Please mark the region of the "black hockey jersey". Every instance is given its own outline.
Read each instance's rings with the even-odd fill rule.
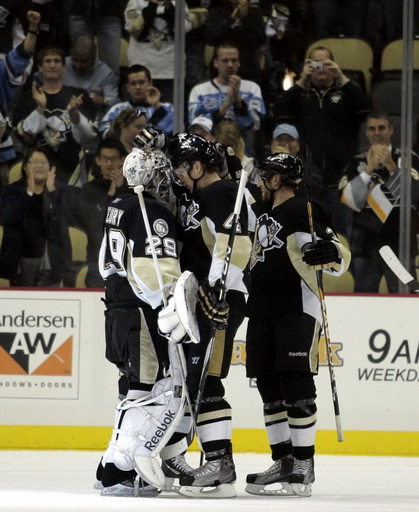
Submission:
[[[148,305],[155,309],[161,304],[162,299],[149,241],[147,235],[143,217],[137,196],[132,189],[128,192],[115,198],[108,207],[104,227],[104,235],[99,256],[99,269],[106,286],[106,298],[108,302],[125,302],[132,301],[141,306]],[[164,287],[168,288],[176,282],[181,273],[178,260],[176,220],[168,208],[147,194],[143,194],[149,222],[158,259]]]
[[[235,203],[238,187],[234,180],[219,180],[198,191],[193,200],[186,191],[181,194],[178,203],[178,215],[180,224],[183,229],[183,245],[180,258],[182,270],[191,270],[200,282],[208,276],[210,284],[214,284],[216,280],[220,278],[222,274]],[[251,245],[247,230],[248,217],[246,204],[244,200],[240,216],[239,228],[234,241],[232,255],[226,283],[227,290],[233,289],[247,293],[247,289],[243,282],[243,272],[247,265],[249,260]]]
[[[308,268],[307,264],[302,261],[303,253],[301,249],[304,245],[312,241],[309,227],[306,201],[301,198],[293,197],[272,209],[258,210],[258,202],[254,207],[257,217],[250,264],[251,287],[248,302],[248,316],[255,315],[274,315],[279,316],[304,312],[311,315],[321,323],[322,317],[315,271]],[[332,240],[337,247],[341,258],[341,263],[336,265],[334,272],[327,271],[337,276],[342,274],[348,267],[350,259],[350,253],[341,243],[328,223],[326,214],[315,208],[315,232],[317,238]]]

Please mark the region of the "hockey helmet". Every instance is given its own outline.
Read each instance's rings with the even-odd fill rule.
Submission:
[[[123,174],[127,181],[128,185],[133,187],[142,185],[146,191],[156,197],[162,195],[163,189],[167,189],[170,185],[170,163],[164,153],[160,150],[145,147],[140,149],[134,148],[130,154],[126,158],[123,165]]]
[[[266,182],[273,174],[280,174],[282,178],[282,184],[288,187],[297,188],[303,176],[303,164],[300,158],[286,153],[275,153],[267,156],[259,163],[258,167],[260,176],[263,182]]]
[[[179,132],[169,141],[166,153],[171,161],[173,169],[175,169],[185,163],[189,163],[192,161],[197,160],[201,161],[204,165],[211,167],[217,165],[219,161],[217,151],[213,143],[198,135],[184,132]]]

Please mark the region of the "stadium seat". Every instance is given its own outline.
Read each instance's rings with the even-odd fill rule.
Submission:
[[[8,178],[9,182],[9,184],[13,183],[21,179],[22,175],[22,162],[16,162],[10,169]]]
[[[73,263],[86,262],[87,254],[87,237],[86,233],[82,230],[78,228],[74,227],[69,227],[69,234],[71,242],[72,252],[72,259]]]
[[[85,281],[86,275],[88,270],[88,266],[87,265],[83,265],[85,266],[82,266],[77,274],[76,279],[76,288],[86,288]]]
[[[323,46],[330,49],[336,62],[342,70],[348,77],[358,81],[359,85],[363,86],[362,81],[365,80],[365,92],[369,93],[371,89],[373,58],[373,50],[369,43],[362,39],[358,38],[324,38],[316,41],[309,45],[306,51],[306,59],[313,49],[319,46]],[[358,77],[362,72],[363,80]]]
[[[380,71],[383,77],[397,73],[401,73],[403,65],[403,40],[399,39],[391,42],[384,47],[381,57]],[[413,70],[419,70],[419,40],[413,40]]]

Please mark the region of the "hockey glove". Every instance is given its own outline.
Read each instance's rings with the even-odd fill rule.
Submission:
[[[315,243],[310,243],[305,245],[302,249],[304,253],[303,260],[311,269],[315,270],[330,269],[340,262],[338,250],[332,241],[324,240],[319,240]]]
[[[219,302],[220,289],[219,280],[214,286],[210,286],[207,278],[198,289],[197,294],[197,299],[202,311],[204,314],[210,326],[216,329],[222,330],[227,328],[228,324],[229,310],[229,304],[226,302]]]
[[[187,333],[176,311],[174,298],[175,297],[171,296],[168,301],[168,305],[161,310],[158,314],[158,320],[157,320],[159,331],[162,334],[168,337],[173,341],[177,343],[184,341]]]

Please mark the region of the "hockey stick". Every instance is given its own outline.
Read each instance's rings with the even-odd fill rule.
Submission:
[[[326,304],[322,280],[322,270],[316,270],[316,277],[319,293],[319,299],[321,304],[321,308],[323,323],[323,328],[326,347],[327,356],[330,380],[335,417],[335,421],[337,433],[338,442],[343,442],[344,440],[338,397],[336,380],[332,357],[331,343],[328,322]],[[307,208],[310,233],[314,244],[317,241],[314,227],[313,213],[311,199],[311,191],[308,178],[307,180],[306,188],[307,192]],[[307,166],[310,167],[311,155],[307,147]]]
[[[419,293],[419,284],[418,280],[413,277],[405,268],[400,261],[392,249],[387,245],[380,248],[379,252],[381,256],[385,262],[392,271],[401,282],[409,287],[413,292]]]
[[[157,254],[146,209],[143,195],[144,187],[140,185],[133,188],[138,197],[141,210],[148,239],[149,239],[150,248],[152,255],[156,275],[161,293],[163,304],[165,308],[168,304],[167,296],[164,290],[164,285],[160,268]],[[194,421],[192,405],[186,383],[186,373],[187,375],[185,357],[183,349],[180,345],[180,343],[176,343],[178,355],[181,365],[182,378],[185,389],[185,393],[188,406],[191,413],[192,421],[193,422],[192,427],[196,433],[196,422]]]
[[[219,301],[224,303],[226,295],[226,281],[231,259],[232,251],[239,220],[244,194],[245,187],[247,182],[248,173],[242,168],[233,213],[231,230],[229,235],[221,278],[220,279],[220,288]],[[197,424],[197,422],[201,406],[209,368],[215,341],[216,328],[211,328],[210,340],[206,351],[195,403],[195,408],[193,413],[194,419],[194,423]],[[201,466],[202,464],[202,452],[201,454]]]

